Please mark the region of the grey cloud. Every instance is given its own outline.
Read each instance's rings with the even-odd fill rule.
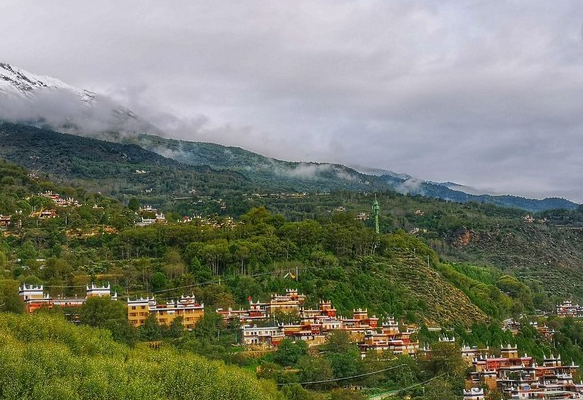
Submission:
[[[581,36],[583,6],[580,2],[516,1],[409,1],[319,0],[234,2],[223,0],[208,2],[176,1],[170,4],[151,1],[127,4],[106,0],[92,3],[69,0],[56,0],[46,5],[30,0],[4,2],[0,9],[4,17],[0,29],[0,52],[7,61],[36,73],[52,75],[74,85],[106,93],[174,137],[239,146],[281,159],[357,164],[402,172],[432,181],[452,181],[494,191],[541,197],[555,195],[583,201],[580,176],[583,122],[580,104],[583,93],[583,40]]]
[[[272,170],[277,174],[283,176],[308,180],[316,180],[331,173],[339,179],[347,181],[358,181],[358,177],[339,167],[329,164],[306,163],[302,162],[296,165],[288,167],[284,167],[276,164],[263,166],[266,168]]]
[[[275,172],[280,175],[283,175],[295,178],[310,179],[317,179],[320,173],[326,172],[332,168],[332,166],[328,164],[319,165],[315,164],[300,163],[300,164],[293,168],[276,168]]]
[[[112,102],[108,98],[101,96],[94,96],[90,102],[81,101],[78,93],[64,89],[36,89],[34,95],[25,97],[15,96],[0,96],[0,119],[16,122],[23,121],[41,126],[45,125],[54,127],[63,132],[79,134],[88,134],[112,132],[127,133],[143,132],[160,133],[155,127],[146,122],[139,119],[128,110]]]
[[[424,189],[423,191],[422,185],[423,181],[415,178],[411,178],[406,180],[398,186],[396,188],[397,191],[403,194],[412,194],[421,195],[425,194]]]

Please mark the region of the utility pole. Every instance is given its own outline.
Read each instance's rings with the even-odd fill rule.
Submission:
[[[373,210],[375,222],[375,232],[378,236],[380,234],[379,223],[379,219],[380,207],[375,193],[375,199],[373,205]]]

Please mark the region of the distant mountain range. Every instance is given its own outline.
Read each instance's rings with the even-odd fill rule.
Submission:
[[[236,171],[245,176],[251,181],[264,187],[276,188],[280,190],[313,191],[349,190],[370,191],[392,189],[404,194],[427,196],[460,203],[471,201],[494,204],[506,207],[513,207],[535,212],[552,209],[576,209],[577,204],[561,198],[531,199],[508,195],[474,194],[460,190],[463,186],[451,183],[439,183],[420,180],[405,174],[399,174],[389,171],[375,170],[375,174],[359,172],[356,169],[337,164],[297,162],[288,162],[267,157],[236,147],[228,147],[217,144],[176,140],[150,135],[138,135],[138,136],[122,138],[124,142],[131,143],[186,164],[197,166],[207,165],[214,169]],[[365,167],[364,171],[372,172]],[[468,191],[476,191],[467,187]]]
[[[380,191],[392,189],[404,194],[421,195],[456,202],[466,202],[473,201],[533,211],[564,208],[569,209],[578,208],[577,204],[561,198],[531,199],[508,195],[483,194],[473,189],[450,182],[440,183],[419,180],[408,175],[363,167],[352,168],[337,164],[306,162],[290,162],[273,159],[240,148],[208,143],[183,141],[165,138],[160,130],[131,111],[102,96],[89,91],[76,88],[54,78],[35,75],[7,64],[0,64],[0,119],[22,125],[32,126],[136,146],[186,165],[197,167],[207,166],[224,174],[232,171],[249,185],[258,189],[275,191],[322,192],[337,190],[360,191]],[[22,133],[25,129],[5,125],[3,147],[10,143],[11,149],[25,152],[33,150],[34,141],[26,140],[19,144],[12,135],[18,131]],[[71,154],[60,154],[83,160],[83,155],[70,148]],[[17,157],[12,153],[12,161],[26,164],[23,157]],[[59,136],[60,148],[64,139]],[[4,148],[3,155],[7,157],[7,152]],[[38,135],[36,131],[30,134]]]

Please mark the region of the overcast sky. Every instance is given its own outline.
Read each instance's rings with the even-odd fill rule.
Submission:
[[[512,1],[270,0],[81,1],[77,0],[0,0],[0,60],[37,74],[54,76],[70,84],[109,95],[175,137],[239,146],[276,158],[361,165],[407,173],[425,180],[451,181],[491,191],[537,197],[560,196],[583,203],[583,1],[532,0]]]

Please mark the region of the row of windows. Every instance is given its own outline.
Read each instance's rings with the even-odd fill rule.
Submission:
[[[246,331],[244,332],[245,336],[249,336],[266,335],[274,335],[278,333],[275,331],[254,331],[252,332]]]
[[[173,311],[178,314],[185,313],[198,313],[203,312],[202,308],[199,308],[195,309],[189,309],[185,310],[183,309],[169,310],[165,310],[157,311],[161,314],[163,314],[169,311]],[[136,310],[138,306],[131,306],[131,310]],[[145,310],[147,306],[140,306],[140,309]]]
[[[129,313],[129,317],[131,318],[135,318],[139,316],[146,316],[149,314],[147,313]],[[190,322],[188,321],[198,320],[198,318],[188,317],[187,317],[183,319],[185,320],[184,321]],[[165,318],[160,318],[158,322],[163,323],[167,321],[167,319]]]
[[[129,313],[129,316],[132,317],[142,316],[146,316],[149,314],[146,312],[138,312],[140,313],[134,312],[136,313]]]

